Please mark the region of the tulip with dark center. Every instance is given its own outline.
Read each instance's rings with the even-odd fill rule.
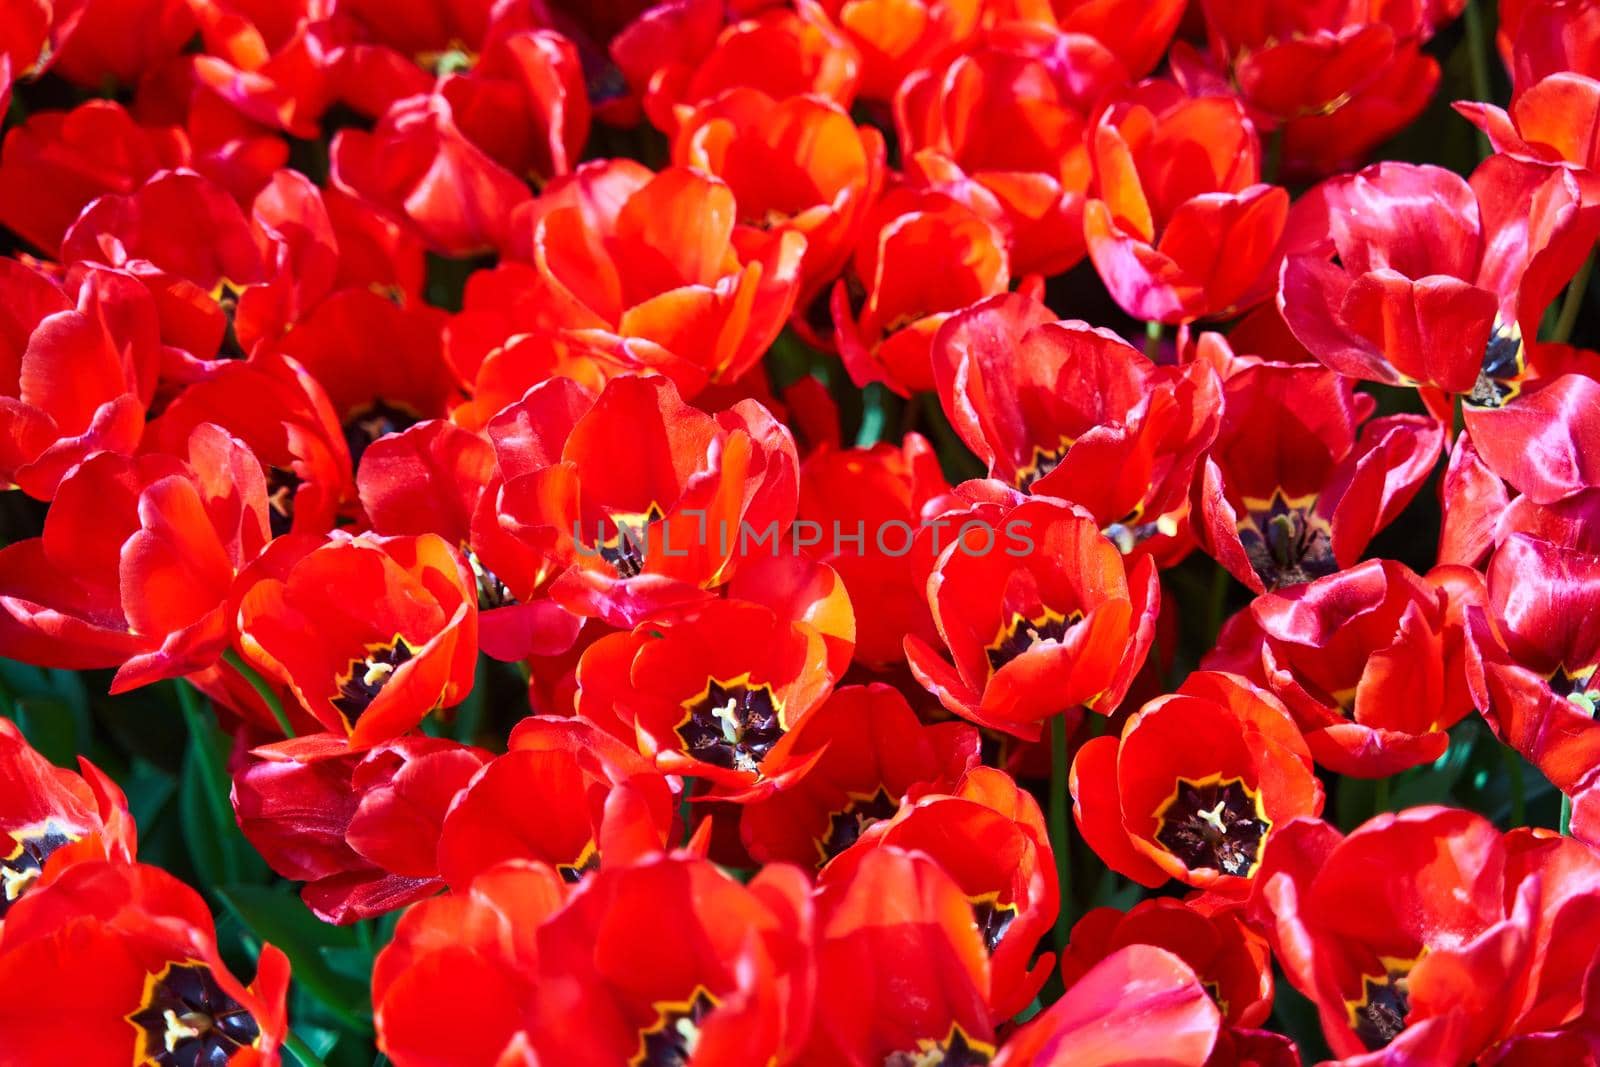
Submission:
[[[612,537],[596,544],[595,552],[615,569],[619,578],[636,578],[642,573],[650,545],[650,527],[664,517],[659,505],[652,504],[646,512],[635,516],[617,516],[614,521],[618,532]]]
[[[721,683],[714,680],[708,682],[705,695],[689,705],[687,715],[675,729],[690,755],[704,762],[741,771],[757,771],[763,758],[785,732],[781,708],[775,704],[771,689],[765,685],[749,686],[743,683]]]
[[[1071,447],[1072,441],[1063,439],[1059,448],[1049,451],[1037,445],[1034,449],[1032,461],[1018,472],[1016,482],[1019,489],[1027,492],[1034,483],[1051,473],[1062,463]]]
[[[569,884],[575,884],[581,881],[585,875],[600,868],[600,856],[592,839],[582,850],[572,863],[560,864],[556,865],[556,869],[563,881]]]
[[[272,466],[266,473],[266,483],[269,525],[273,537],[281,536],[290,532],[293,526],[295,497],[302,481],[292,470]]]
[[[855,843],[866,828],[878,821],[892,817],[898,809],[898,803],[881,785],[873,795],[862,799],[853,799],[842,809],[830,814],[827,835],[815,842],[824,863]]]
[[[1069,630],[1083,618],[1081,610],[1064,617],[1047,609],[1044,615],[1036,619],[1028,619],[1016,614],[1008,626],[1001,631],[994,644],[986,650],[992,669],[996,671],[1029,650],[1043,643],[1061,643]]]
[[[140,1031],[134,1063],[173,1067],[223,1067],[239,1049],[258,1045],[261,1029],[247,1010],[220,988],[205,963],[172,963],[160,974],[149,976],[145,1000],[139,1011],[128,1016],[128,1021]]]
[[[1332,550],[1331,530],[1327,521],[1314,513],[1315,499],[1291,501],[1277,492],[1267,501],[1246,501],[1247,516],[1238,526],[1239,537],[1250,564],[1270,590],[1308,581],[1333,573],[1339,569]]]
[[[1363,998],[1347,1004],[1351,1027],[1369,1050],[1376,1051],[1386,1047],[1405,1029],[1405,1018],[1409,1011],[1408,975],[1414,961],[1386,961],[1387,973],[1382,977],[1363,976]]]
[[[224,279],[212,291],[210,295],[222,313],[226,324],[217,354],[219,358],[242,359],[248,356],[237,337],[235,324],[241,294],[244,288]]]
[[[630,1067],[686,1067],[691,1061],[699,1041],[699,1023],[715,1009],[716,1001],[702,987],[687,1002],[660,1006],[660,1015],[655,1025],[642,1033],[640,1050],[630,1061]]]
[[[505,581],[483,563],[479,555],[469,547],[462,547],[462,553],[475,579],[477,592],[477,600],[480,611],[487,611],[503,607],[514,606],[519,603]]]
[[[1476,383],[1466,398],[1467,403],[1481,407],[1500,408],[1520,394],[1522,386],[1521,379],[1527,370],[1526,355],[1521,328],[1515,321],[1508,324],[1498,319],[1485,347],[1481,369]]]
[[[11,836],[15,845],[9,854],[0,858],[0,919],[4,918],[8,910],[40,876],[46,861],[55,850],[79,838],[54,823],[47,823],[33,831],[13,832]]]
[[[404,431],[420,421],[417,414],[403,407],[391,404],[380,397],[348,414],[342,423],[344,436],[353,466],[358,467],[363,454],[372,443],[387,435]]]
[[[1017,904],[1001,904],[993,893],[983,898],[972,901],[972,910],[986,948],[992,953],[998,946],[1018,914]]]
[[[413,650],[398,634],[390,644],[370,649],[368,655],[361,659],[352,659],[345,675],[338,679],[338,694],[331,703],[353,723],[370,705],[398,667],[412,658]]]
[[[986,1067],[991,1061],[993,1048],[981,1042],[974,1042],[957,1026],[953,1026],[950,1035],[942,1041],[923,1040],[915,1051],[898,1051],[889,1055],[884,1061],[884,1067]]]
[[[1259,809],[1259,794],[1245,786],[1241,780],[1195,782],[1181,778],[1173,798],[1159,816],[1161,825],[1154,839],[1192,869],[1211,868],[1230,875],[1247,876],[1258,862],[1264,839],[1272,823]]]
[[[1560,668],[1548,679],[1551,691],[1577,705],[1592,717],[1600,703],[1600,681],[1596,681],[1596,667],[1592,665],[1586,668],[1570,673],[1565,667]]]

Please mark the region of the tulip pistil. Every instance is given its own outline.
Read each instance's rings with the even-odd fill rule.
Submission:
[[[219,986],[208,964],[193,961],[185,963],[171,962],[160,973],[148,975],[140,1009],[126,1017],[137,1031],[134,1061],[136,1067],[183,1067],[226,1063],[242,1048],[260,1046],[260,1029],[252,1014]]]
[[[751,685],[746,675],[739,680],[724,682],[710,679],[702,694],[684,703],[686,714],[674,729],[689,755],[703,762],[739,771],[759,773],[760,763],[785,732],[781,709],[767,685]]]
[[[0,919],[4,918],[7,911],[41,876],[45,862],[55,850],[79,838],[54,822],[47,822],[31,829],[13,831],[9,835],[0,836],[0,842],[8,836],[14,845],[9,853],[0,857]]]
[[[994,1051],[992,1046],[969,1038],[960,1027],[953,1025],[948,1036],[942,1040],[922,1039],[915,1050],[898,1051],[886,1056],[882,1067],[986,1067],[991,1061]]]
[[[1339,568],[1332,551],[1331,528],[1325,519],[1315,513],[1316,496],[1290,500],[1279,490],[1268,500],[1245,500],[1246,517],[1237,525],[1239,537],[1251,566],[1270,591],[1302,583],[1336,572]]]
[[[1008,625],[1003,625],[995,639],[986,649],[991,671],[998,671],[1008,663],[1036,647],[1047,644],[1061,644],[1065,639],[1067,634],[1084,616],[1080,610],[1066,615],[1046,609],[1041,616],[1031,619],[1015,613]]]
[[[1221,780],[1215,777],[1200,782],[1180,778],[1174,793],[1157,814],[1160,824],[1154,840],[1191,869],[1211,868],[1228,875],[1247,877],[1258,863],[1270,822],[1261,808],[1259,792],[1246,786],[1240,778]]]
[[[337,679],[338,695],[331,701],[352,725],[370,706],[384,686],[389,682],[398,668],[412,658],[414,651],[402,637],[396,635],[389,643],[368,646],[366,655],[359,659],[352,658],[345,672]]]

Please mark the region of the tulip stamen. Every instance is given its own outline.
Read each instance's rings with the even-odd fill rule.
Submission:
[[[997,893],[992,893],[971,900],[974,917],[986,948],[992,953],[998,946],[1018,914],[1018,907],[1015,903],[1003,904],[999,902]]]
[[[1271,821],[1265,815],[1259,791],[1247,787],[1240,778],[1224,780],[1216,777],[1199,781],[1179,779],[1173,794],[1156,814],[1160,823],[1154,840],[1191,869],[1212,869],[1228,875],[1248,877],[1259,862]]]
[[[369,645],[364,656],[351,659],[345,672],[336,680],[337,694],[332,701],[333,706],[353,725],[368,708],[402,665],[413,657],[414,651],[408,642],[397,634],[389,643]]]
[[[1237,526],[1240,541],[1253,568],[1270,591],[1298,584],[1336,572],[1339,566],[1332,553],[1331,528],[1326,520],[1315,513],[1317,498],[1313,496],[1291,500],[1279,489],[1267,500],[1245,499],[1245,516]]]
[[[62,846],[79,839],[78,835],[51,821],[32,828],[14,831],[7,835],[0,835],[0,842],[7,836],[15,843],[10,852],[0,857],[0,920],[11,906],[42,877],[44,865],[49,856]]]
[[[1071,629],[1083,618],[1082,611],[1077,611],[1064,615],[1047,608],[1038,618],[1028,618],[1018,614],[1013,615],[1010,623],[1002,626],[995,639],[986,649],[991,669],[997,671],[1014,659],[1036,648],[1063,643]]]
[[[134,1063],[159,1067],[228,1062],[242,1048],[260,1046],[261,1030],[250,1012],[220,986],[208,965],[199,961],[171,962],[160,972],[147,975],[140,1009],[125,1017],[137,1030]]]
[[[688,755],[713,765],[759,775],[761,762],[786,731],[781,708],[769,687],[761,684],[752,685],[747,675],[730,681],[709,680],[705,691],[684,704],[685,716],[674,728]]]
[[[406,430],[421,421],[417,413],[405,407],[389,403],[380,397],[357,408],[343,420],[342,428],[352,464],[357,467],[366,449],[380,438]]]
[[[185,1012],[180,1016],[174,1010],[169,1008],[162,1013],[165,1022],[164,1043],[167,1053],[175,1052],[179,1044],[202,1036],[211,1029],[212,1021],[209,1016],[199,1012]]]
[[[959,1026],[952,1025],[950,1032],[943,1040],[919,1039],[916,1049],[891,1053],[883,1061],[884,1067],[986,1067],[991,1061],[994,1051],[993,1046],[969,1038]]]

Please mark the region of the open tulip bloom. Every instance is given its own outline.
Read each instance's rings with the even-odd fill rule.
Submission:
[[[1600,1067],[1600,91],[1600,3],[1571,0],[0,0],[0,1067]]]

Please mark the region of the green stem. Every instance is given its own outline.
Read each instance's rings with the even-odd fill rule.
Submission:
[[[269,709],[287,738],[294,738],[296,735],[277,695],[263,678],[239,656],[235,650],[229,649],[223,655],[223,660],[233,667],[252,687]]]
[[[1159,354],[1164,327],[1162,323],[1155,321],[1147,321],[1146,326],[1146,338],[1143,351],[1146,358],[1154,361]]]
[[[1374,785],[1374,814],[1380,814],[1391,810],[1390,783],[1389,777],[1377,778]]]
[[[1048,812],[1050,838],[1056,861],[1060,904],[1055,926],[1055,942],[1058,950],[1064,950],[1068,942],[1073,919],[1071,842],[1067,832],[1068,758],[1067,716],[1062,712],[1051,719],[1052,766]]]
[[[874,381],[868,385],[862,394],[863,404],[863,413],[862,422],[855,442],[857,447],[868,448],[883,439],[887,418],[886,410],[889,393],[886,387]]]
[[[1586,292],[1595,261],[1596,251],[1592,250],[1568,286],[1554,330],[1551,340],[1557,343],[1567,343],[1575,326]]]
[[[1572,801],[1570,795],[1562,793],[1559,828],[1562,835],[1569,835],[1572,810]]]
[[[1469,0],[1464,11],[1472,90],[1475,100],[1481,102],[1492,102],[1487,37],[1478,0]],[[1487,136],[1480,130],[1476,134],[1479,145],[1480,158],[1487,158],[1494,152]]]
[[[282,1043],[283,1047],[294,1055],[303,1067],[327,1067],[320,1057],[316,1056],[305,1042],[291,1031],[286,1031]]]
[[[1523,761],[1518,753],[1509,746],[1502,746],[1502,758],[1505,771],[1510,784],[1511,802],[1510,826],[1514,828],[1527,825],[1526,803]]]
[[[693,838],[694,827],[692,792],[694,780],[686,777],[683,781],[682,795],[679,802],[679,816],[683,824],[684,846]]]

